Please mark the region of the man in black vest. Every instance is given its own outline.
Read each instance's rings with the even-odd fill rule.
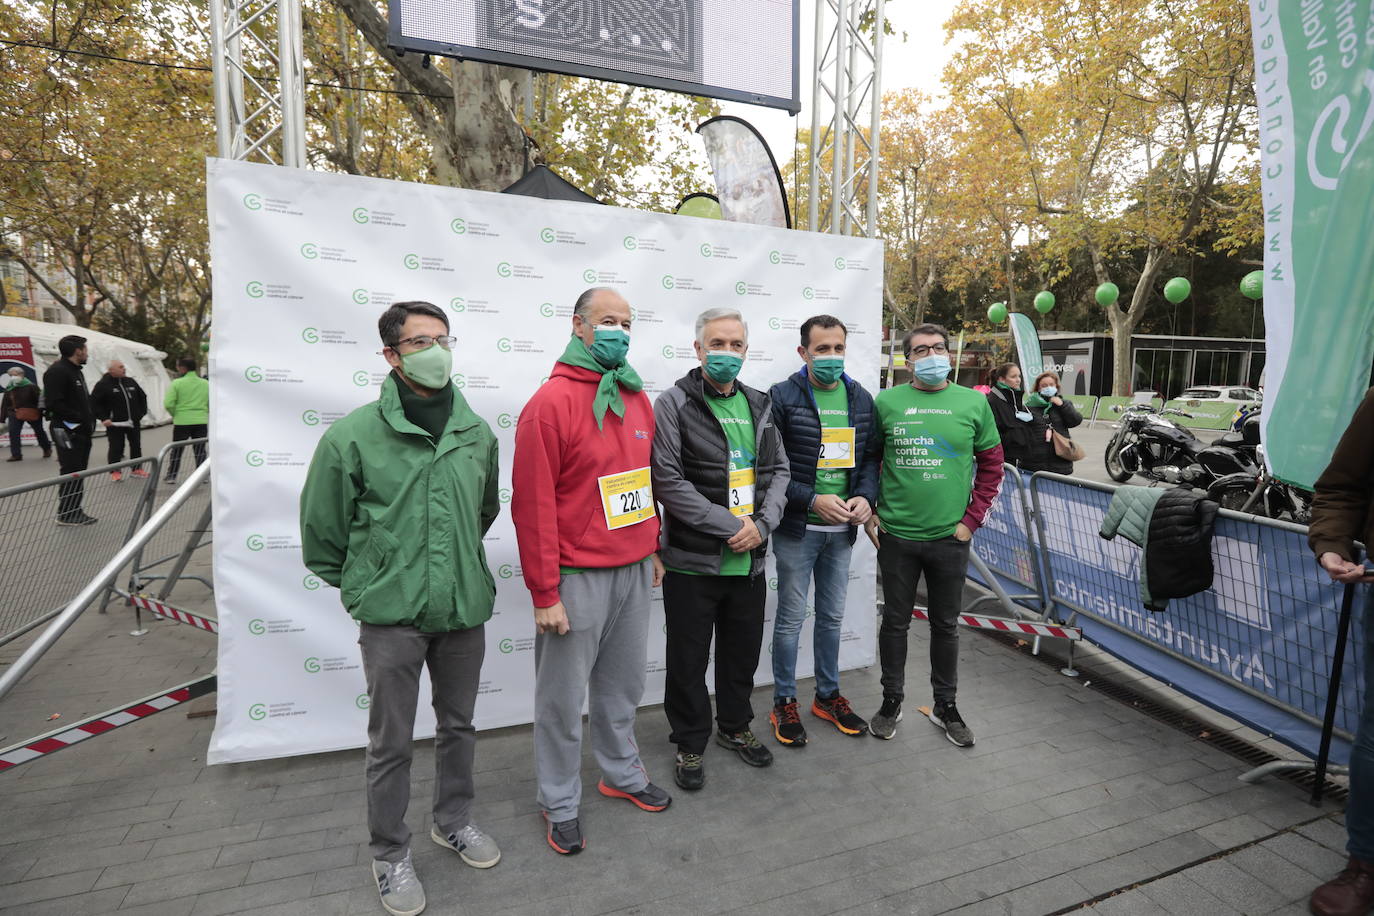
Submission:
[[[69,334],[58,341],[60,358],[49,366],[44,375],[43,384],[47,408],[51,418],[51,437],[58,451],[60,473],[67,476],[87,469],[94,428],[94,415],[82,368],[88,360],[86,338]],[[97,521],[82,510],[83,484],[82,479],[69,479],[60,484],[57,524],[63,526],[90,525]]]
[[[147,396],[137,381],[128,377],[125,365],[119,360],[111,360],[105,375],[92,388],[91,397],[96,419],[105,427],[108,443],[107,464],[116,464],[124,460],[124,448],[127,441],[130,459],[142,457],[140,421],[147,412]],[[148,477],[148,472],[139,466],[132,471],[133,477]],[[111,471],[112,480],[119,481],[122,477],[121,471]]]

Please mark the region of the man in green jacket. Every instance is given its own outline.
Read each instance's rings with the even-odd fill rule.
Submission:
[[[412,866],[405,817],[409,800],[413,731],[422,665],[428,665],[437,724],[432,840],[478,868],[490,868],[501,859],[497,845],[470,822],[475,736],[472,720],[485,648],[484,624],[491,616],[496,590],[481,540],[499,512],[498,457],[496,437],[450,382],[453,338],[444,313],[428,302],[393,304],[378,320],[384,356],[394,372],[383,382],[380,398],[335,421],[319,442],[300,498],[303,563],[324,582],[340,589],[342,603],[360,626],[359,643],[370,703],[366,760],[368,814],[373,873],[384,909],[397,916],[413,916],[425,908],[424,892]]]
[[[173,426],[173,442],[205,438],[208,434],[209,394],[208,381],[198,375],[196,359],[188,357],[178,358],[177,367],[180,374],[169,387],[164,399],[164,406],[172,414]],[[168,468],[165,481],[172,484],[176,483],[180,467],[181,457],[184,447],[172,449],[168,456]],[[202,443],[192,446],[197,466],[206,460],[206,446]]]

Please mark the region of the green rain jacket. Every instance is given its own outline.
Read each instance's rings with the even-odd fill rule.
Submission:
[[[208,423],[209,405],[209,383],[194,372],[187,372],[173,381],[166,392],[164,399],[164,406],[172,415],[173,425],[200,425]]]
[[[394,374],[383,383],[380,399],[355,410],[329,427],[314,454],[300,501],[303,561],[325,583],[340,588],[342,603],[356,621],[377,625],[407,625],[433,633],[473,628],[491,618],[496,586],[487,565],[482,539],[499,512],[498,444],[490,428],[454,389],[452,415],[437,441],[405,417]]]

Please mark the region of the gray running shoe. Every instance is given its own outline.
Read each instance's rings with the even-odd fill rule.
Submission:
[[[383,907],[394,916],[417,916],[427,907],[424,890],[413,868],[410,854],[408,851],[405,858],[395,863],[373,860],[372,870]]]
[[[456,852],[465,863],[475,868],[483,869],[495,866],[501,860],[501,853],[495,841],[471,824],[456,832],[444,834],[435,824],[431,830],[431,839],[437,844]]]
[[[897,723],[902,720],[901,701],[885,697],[879,711],[869,720],[868,729],[873,736],[885,740],[895,737]]]
[[[953,702],[936,702],[930,716],[931,720],[938,726],[944,729],[946,736],[950,742],[960,747],[968,747],[974,745],[974,736],[962,718]]]

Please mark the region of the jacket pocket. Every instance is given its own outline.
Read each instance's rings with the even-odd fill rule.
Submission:
[[[370,528],[367,542],[357,557],[349,556],[346,561],[341,582],[341,598],[347,610],[352,611],[360,605],[365,594],[385,573],[399,546],[394,536],[375,522]]]

